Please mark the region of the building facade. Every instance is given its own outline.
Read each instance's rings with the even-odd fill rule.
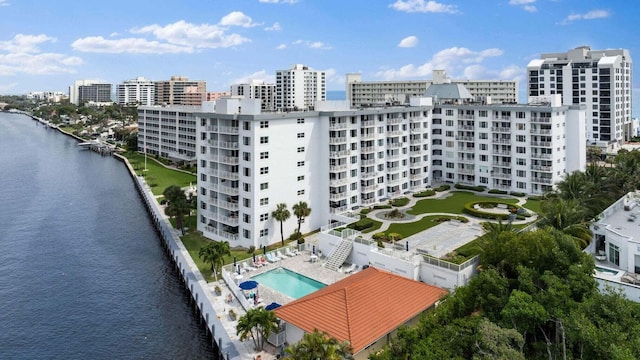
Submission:
[[[153,81],[145,79],[144,77],[136,77],[138,78],[125,81],[117,86],[116,93],[116,102],[121,105],[136,105],[149,106],[154,104],[155,96],[155,85]]]
[[[178,76],[172,76],[170,80],[166,81],[155,81],[155,99],[154,103],[157,105],[177,105],[196,106],[201,105],[206,98],[206,81],[190,81],[188,77]]]
[[[275,84],[270,84],[255,80],[250,83],[242,84],[237,84],[231,85],[231,96],[235,96],[244,97],[250,99],[261,99],[261,111],[272,111],[276,109],[276,88]]]
[[[109,84],[105,84],[97,80],[76,80],[73,85],[69,87],[69,97],[70,103],[78,106],[87,101],[97,101],[92,99],[92,97],[97,99],[98,95],[97,89],[98,89],[97,85],[103,85],[100,86],[101,90],[100,97],[102,98],[106,98],[105,102],[111,102],[111,84]],[[106,92],[106,85],[109,87],[107,94]],[[95,85],[96,86],[93,90],[91,87]],[[85,99],[82,98],[84,95]],[[88,100],[85,98],[89,98]]]
[[[196,112],[201,111],[201,106],[140,106],[138,109],[138,152],[145,153],[151,155],[156,155],[178,162],[196,163]]]
[[[471,94],[478,103],[518,103],[518,82],[502,80],[449,80],[443,70],[434,70],[433,75],[433,80],[389,81],[367,81],[363,82],[361,74],[350,73],[346,75],[346,95],[351,106],[355,108],[370,106],[378,106],[386,104],[405,104],[409,98],[423,96],[428,87],[432,84],[439,84],[447,82],[463,85]]]
[[[605,50],[592,50],[587,46],[582,46],[564,53],[554,53],[542,54],[540,59],[532,60],[527,67],[527,91],[529,96],[561,94],[564,105],[572,105],[581,104],[586,106],[586,125],[584,130],[589,144],[602,147],[609,151],[615,151],[624,141],[628,141],[633,135],[631,116],[632,82],[632,60],[627,49]]]
[[[111,103],[112,101],[111,95],[112,89],[112,84],[104,83],[95,83],[87,85],[80,85],[78,88],[78,104],[81,105],[87,103]]]
[[[324,72],[312,70],[305,65],[297,64],[286,70],[280,70],[276,71],[276,87],[275,106],[276,110],[293,111],[313,110],[317,102],[326,100],[326,76]]]

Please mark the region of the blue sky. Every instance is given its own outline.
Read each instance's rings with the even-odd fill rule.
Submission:
[[[629,1],[557,0],[272,0],[198,0],[158,1],[144,0],[78,1],[62,0],[52,1],[0,0],[0,94],[19,94],[31,91],[65,91],[75,79],[98,79],[116,84],[140,76],[153,80],[162,80],[174,75],[182,75],[194,80],[206,80],[209,92],[227,90],[230,84],[249,79],[273,80],[275,71],[299,63],[328,72],[328,90],[344,90],[344,74],[361,71],[364,80],[430,79],[433,68],[444,68],[453,79],[519,79],[524,89],[526,64],[543,53],[566,51],[577,46],[590,45],[593,49],[626,48],[640,60],[637,26],[634,22],[640,13],[631,9]],[[640,87],[638,76],[634,74],[634,88]]]

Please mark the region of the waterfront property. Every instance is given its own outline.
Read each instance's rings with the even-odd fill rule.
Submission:
[[[252,277],[252,279],[259,282],[259,283],[291,297],[297,299],[316,291],[326,286],[326,284],[324,284],[311,278],[288,269],[280,267]]]
[[[640,236],[640,190],[629,193],[618,200],[598,216],[598,220],[591,225],[591,230],[593,234],[593,240],[589,246],[585,248],[585,252],[592,254],[596,261],[596,268],[595,277],[601,287],[610,286],[621,289],[628,298],[634,301],[640,301]]]
[[[355,359],[366,359],[370,353],[383,347],[396,332],[397,328],[403,325],[414,325],[422,313],[435,305],[447,292],[446,290],[408,279],[374,267],[370,267],[313,293],[274,310],[276,316],[286,323],[281,328],[288,343],[298,342],[305,333],[310,333],[315,330],[324,331],[340,341],[350,341]]]

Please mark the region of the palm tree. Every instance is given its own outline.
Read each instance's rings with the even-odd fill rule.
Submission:
[[[298,225],[297,232],[300,233],[301,224],[304,220],[305,218],[309,216],[311,212],[311,208],[309,208],[307,203],[303,201],[300,201],[292,207],[294,215],[297,217],[298,221]]]
[[[273,312],[265,310],[263,307],[256,307],[248,310],[246,314],[240,317],[237,324],[236,329],[241,341],[245,340],[249,337],[251,337],[254,343],[255,348],[258,352],[262,350],[265,342],[269,335],[278,329],[278,320]]]
[[[217,272],[216,268],[224,265],[224,255],[229,256],[231,255],[229,243],[227,241],[223,242],[219,241],[211,241],[206,245],[199,250],[199,256],[205,263],[209,263],[211,266],[212,273],[215,277],[217,281]]]
[[[272,216],[275,220],[280,222],[281,237],[282,245],[284,246],[283,223],[285,221],[289,219],[291,215],[290,211],[287,208],[287,207],[286,203],[280,203],[279,205],[278,203],[276,210],[272,211]]]
[[[544,201],[541,205],[541,212],[538,225],[541,227],[548,226],[559,230],[573,237],[579,247],[583,249],[587,246],[592,239],[592,233],[589,227],[590,221],[587,215],[587,210],[582,203],[575,199],[552,198]]]
[[[176,219],[176,227],[181,230],[184,235],[184,226],[183,222],[184,216],[189,214],[191,211],[190,203],[188,201],[184,192],[179,186],[175,185],[171,185],[164,190],[163,195],[167,201],[167,205],[165,208],[165,214]]]
[[[349,360],[354,358],[352,354],[352,349],[348,341],[341,342],[327,334],[326,332],[315,329],[312,333],[305,333],[302,338],[298,343],[288,346],[285,350],[286,355],[284,359],[295,360]]]

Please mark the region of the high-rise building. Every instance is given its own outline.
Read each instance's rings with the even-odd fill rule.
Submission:
[[[254,80],[252,82],[243,84],[237,84],[231,85],[231,96],[238,96],[250,99],[261,99],[261,109],[264,111],[270,111],[275,110],[276,88],[276,84],[269,84],[262,81]]]
[[[586,45],[566,52],[542,54],[540,59],[532,60],[527,67],[527,91],[529,96],[561,94],[564,105],[572,105],[581,104],[586,106],[586,123],[585,127],[586,139],[590,145],[596,145],[604,148],[608,151],[615,151],[625,140],[629,140],[633,136],[631,107],[632,97],[632,60],[627,49],[599,50],[592,50]]]
[[[275,109],[280,110],[289,111],[312,110],[317,102],[326,100],[326,77],[324,72],[309,69],[306,65],[296,64],[288,70],[280,70],[276,71],[276,84]]]
[[[518,103],[518,82],[507,80],[452,80],[448,78],[444,70],[433,70],[433,80],[380,81],[362,81],[362,75],[357,73],[346,74],[346,91],[347,99],[353,108],[358,108],[370,106],[378,106],[388,104],[402,104],[407,103],[410,97],[423,96],[429,85],[449,82],[463,85],[471,94],[476,102],[488,104]]]
[[[170,80],[166,81],[155,81],[155,104],[160,105],[183,105],[194,106],[201,105],[206,98],[206,81],[190,81],[187,77],[179,76],[172,76]]]
[[[226,97],[231,96],[231,92],[229,91],[217,91],[215,92],[207,92],[206,97],[206,101],[214,101],[219,99],[223,97]]]
[[[111,95],[112,89],[112,84],[104,83],[94,83],[86,85],[80,85],[78,88],[78,104],[81,105],[87,103],[111,103],[112,101]]]
[[[137,77],[136,79],[128,80],[118,85],[116,91],[116,103],[123,105],[144,105],[148,106],[154,104],[155,92],[155,85],[153,81],[145,79],[144,77]]]
[[[150,155],[157,155],[163,158],[178,162],[195,163],[196,159],[196,113],[201,111],[202,106],[140,106],[138,109],[138,151],[141,153],[146,153]]]

